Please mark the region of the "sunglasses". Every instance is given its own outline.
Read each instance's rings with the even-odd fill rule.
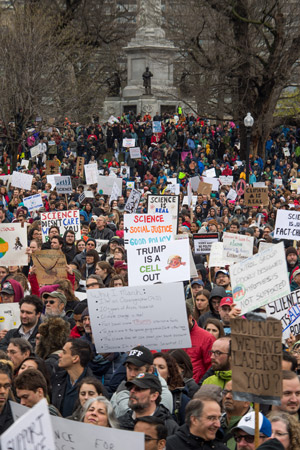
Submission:
[[[55,304],[55,300],[45,300],[44,303],[46,305],[49,303],[51,305]]]

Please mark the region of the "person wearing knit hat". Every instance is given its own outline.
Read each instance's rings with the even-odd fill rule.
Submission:
[[[286,259],[290,282],[292,281],[292,273],[299,268],[300,268],[300,263],[299,263],[297,251],[294,247],[291,246],[286,249]]]

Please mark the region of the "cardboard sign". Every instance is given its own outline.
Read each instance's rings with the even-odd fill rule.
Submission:
[[[131,450],[140,450],[144,448],[144,433],[136,432],[101,426],[96,426],[93,424],[87,424],[82,422],[74,421],[51,415],[50,418],[54,434],[55,446],[56,450],[81,450],[85,449],[94,450],[125,450],[125,447]],[[31,409],[17,403],[9,401],[14,419],[15,420]],[[46,445],[36,446],[35,450],[49,450]],[[23,447],[19,450],[27,450],[27,447]],[[11,448],[19,449],[19,447],[13,447]],[[123,445],[126,441],[126,446]]]
[[[27,174],[20,172],[14,171],[12,175],[11,184],[13,187],[27,190],[31,190],[32,185],[33,175]]]
[[[71,179],[71,177],[69,176],[60,176],[56,177],[57,176],[54,177],[56,188],[57,194],[72,194],[73,190]]]
[[[18,265],[23,266],[21,265],[28,266],[28,257],[26,254],[27,244],[27,234],[26,227],[22,228],[20,223],[10,223],[6,224],[0,224],[0,265],[3,266]]]
[[[76,170],[75,172],[76,176],[83,178],[84,174],[84,167],[85,161],[84,157],[77,157],[76,164]]]
[[[282,325],[282,336],[283,340],[287,339],[291,335],[295,336],[300,334],[300,289],[295,290],[288,295],[282,298],[280,298],[266,305],[267,316],[273,318],[280,320]]]
[[[97,184],[98,180],[98,165],[96,164],[88,164],[84,165],[85,176],[86,180],[86,184],[89,185]]]
[[[221,176],[220,175],[219,180],[221,184],[221,185],[226,186],[232,186],[233,180],[233,176]]]
[[[141,194],[138,190],[134,189],[132,189],[129,196],[125,206],[124,211],[130,214],[135,213],[139,204],[141,196]]]
[[[23,201],[25,207],[27,207],[29,212],[32,211],[37,210],[42,207],[44,206],[42,199],[41,194],[35,194],[35,195],[27,197],[24,198]]]
[[[19,303],[0,303],[0,330],[5,330],[3,329],[9,330],[13,328],[17,328],[21,325],[20,318],[20,310]]]
[[[211,248],[209,260],[208,262],[209,268],[214,267],[224,267],[227,265],[227,261],[223,260],[223,242],[213,242]]]
[[[135,147],[135,139],[129,138],[124,138],[122,142],[122,147],[127,148]]]
[[[137,246],[162,243],[170,241],[173,239],[173,227],[172,223],[173,221],[171,213],[165,214],[128,214],[124,215],[124,240],[125,246]]]
[[[290,294],[290,285],[289,283],[283,242],[275,245],[271,248],[257,254],[250,258],[230,266],[230,276],[234,301],[240,307],[243,314],[265,305],[279,298]]]
[[[218,191],[219,189],[219,180],[217,178],[209,177],[204,177],[203,175],[202,180],[204,182],[212,185],[212,191]]]
[[[193,235],[194,245],[194,250],[195,254],[210,254],[211,249],[212,245],[214,242],[218,242],[219,238],[219,234],[217,233],[205,233],[201,234],[195,234]]]
[[[149,214],[170,213],[172,216],[173,230],[176,235],[178,228],[179,203],[179,196],[171,195],[147,195],[147,210]]]
[[[223,258],[228,264],[243,260],[251,257],[253,254],[254,236],[249,236],[225,232],[223,236]]]
[[[210,195],[212,191],[212,184],[207,183],[203,182],[200,181],[198,187],[198,191],[197,189],[198,194],[200,194],[210,196]]]
[[[141,158],[141,152],[140,147],[133,147],[131,148],[130,149],[130,155],[131,159]]]
[[[161,121],[153,121],[152,125],[153,129],[153,133],[160,133],[162,132]]]
[[[42,238],[43,242],[47,242],[49,239],[49,228],[54,225],[58,227],[60,231],[60,235],[63,236],[66,231],[72,229],[75,233],[75,240],[81,239],[80,218],[80,210],[68,210],[66,211],[56,211],[45,213],[41,213],[42,234]]]
[[[66,265],[67,263],[65,255],[62,251],[58,250],[37,250],[32,256],[33,262],[36,268],[36,274],[39,285],[46,285],[53,284],[55,280],[60,279],[67,279],[67,274]]]
[[[151,348],[186,348],[191,347],[190,335],[187,318],[183,283],[165,283],[157,285],[100,289],[91,289],[87,291],[88,303],[93,335],[97,353],[121,351],[127,351],[138,344]]]
[[[247,187],[245,191],[245,197],[244,195],[245,203],[248,206],[253,206],[268,205],[269,201],[268,192],[268,188]]]
[[[189,239],[184,240],[173,241],[162,244],[147,245],[134,247],[130,245],[127,249],[128,269],[128,274],[129,286],[134,286],[149,285],[161,282],[166,283],[181,281],[186,281],[190,279],[189,244]]]
[[[107,195],[111,195],[114,184],[115,182],[118,186],[118,190],[122,192],[122,178],[115,177],[103,176],[98,175],[98,191],[100,194]]]
[[[270,405],[271,404],[280,405],[282,393],[282,365],[281,323],[279,320],[271,319],[260,321],[248,321],[247,319],[239,317],[230,321],[231,329],[231,359],[233,399],[241,401],[247,401]]]
[[[40,449],[55,450],[54,436],[49,413],[48,405],[46,399],[41,399],[34,407],[30,409],[23,415],[1,435],[1,450],[7,450],[18,449],[35,450]]]
[[[300,213],[295,211],[287,211],[279,209],[277,212],[274,233],[274,239],[283,239],[300,240]]]
[[[46,169],[45,174],[47,175],[51,175],[58,174],[59,170],[59,161],[55,160],[47,160],[46,163]]]

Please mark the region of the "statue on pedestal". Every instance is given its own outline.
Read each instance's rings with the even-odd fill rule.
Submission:
[[[143,74],[143,85],[145,88],[145,94],[147,95],[151,95],[151,77],[154,75],[149,71],[149,67],[146,67],[146,71]]]
[[[161,0],[139,0],[138,4],[137,19],[137,29],[144,28],[160,28],[162,24],[161,9]]]

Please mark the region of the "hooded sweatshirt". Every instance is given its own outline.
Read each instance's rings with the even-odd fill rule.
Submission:
[[[12,285],[14,292],[14,303],[19,303],[20,300],[24,297],[24,293],[23,289],[21,285],[18,281],[11,279],[6,280]]]
[[[226,292],[224,288],[220,286],[215,286],[212,290],[210,295],[209,302],[210,311],[206,312],[205,314],[201,315],[198,321],[198,325],[202,328],[203,328],[207,319],[211,318],[215,318],[219,320],[220,320],[220,315],[216,313],[213,307],[212,303],[212,299],[216,297],[222,298],[226,296]]]

